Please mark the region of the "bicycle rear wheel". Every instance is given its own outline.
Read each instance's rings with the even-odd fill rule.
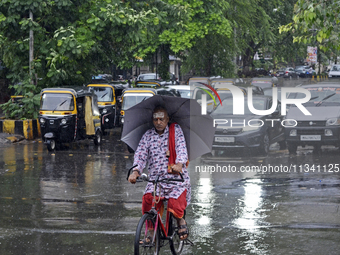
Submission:
[[[157,255],[159,254],[160,246],[160,235],[159,231],[155,228],[155,218],[152,214],[145,213],[141,218],[138,224],[136,231],[134,246],[134,254],[137,255],[149,255],[154,254],[152,255]],[[155,236],[155,240],[153,242],[153,236]],[[153,234],[156,233],[155,235]]]
[[[173,255],[180,255],[182,252],[184,245],[184,241],[179,238],[178,231],[177,222],[172,213],[171,212],[169,219],[169,231],[168,236],[172,236],[173,237],[172,240],[169,240],[169,243],[171,251]]]

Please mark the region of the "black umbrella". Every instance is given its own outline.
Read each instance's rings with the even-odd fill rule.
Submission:
[[[177,122],[181,127],[184,134],[189,155],[189,160],[192,160],[204,154],[211,152],[215,129],[213,126],[213,119],[208,115],[201,115],[201,106],[193,99],[167,96],[155,95],[136,105],[125,111],[124,122],[121,139],[124,142],[133,149],[136,150],[140,140],[144,133],[149,129],[153,127],[152,118],[152,114],[155,107],[160,105],[166,108],[169,114],[170,120],[169,122]]]

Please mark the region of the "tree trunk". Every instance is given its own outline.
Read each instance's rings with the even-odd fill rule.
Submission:
[[[32,76],[33,63],[34,53],[34,38],[33,31],[34,30],[30,29],[29,34],[29,72],[31,76],[32,80],[32,84],[36,84]],[[29,13],[29,17],[32,21],[33,23],[33,13],[30,9]]]
[[[247,75],[246,76],[250,75],[250,66],[253,66],[253,63],[255,44],[252,40],[250,43],[249,41],[249,47],[245,50],[245,54],[242,56],[243,66],[243,74]]]
[[[168,45],[162,45],[160,46],[161,54],[161,62],[158,68],[159,75],[162,79],[163,80],[169,80],[170,78],[169,73],[170,63],[169,58],[170,50],[170,46]]]

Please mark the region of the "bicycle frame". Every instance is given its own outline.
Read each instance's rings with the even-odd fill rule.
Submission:
[[[144,181],[150,182],[154,184],[154,189],[152,201],[152,207],[148,212],[144,212],[144,214],[138,224],[136,232],[135,243],[135,254],[139,254],[140,249],[147,249],[150,251],[154,246],[156,254],[158,254],[160,247],[168,245],[160,240],[168,240],[172,254],[180,254],[183,248],[184,242],[192,243],[193,242],[180,240],[176,242],[177,228],[174,224],[174,220],[175,218],[169,210],[168,204],[166,210],[166,220],[164,225],[161,214],[163,214],[162,208],[166,199],[159,196],[157,196],[157,184],[163,183],[184,182],[184,178],[180,172],[180,178],[172,178],[160,179],[160,176],[157,176],[155,180],[150,180],[144,172],[142,175],[137,178],[137,182]],[[145,245],[141,246],[141,235],[147,238],[152,239],[151,242]],[[127,180],[130,175],[131,171],[135,166],[129,170]],[[162,207],[156,205],[160,202],[163,203]],[[161,195],[161,186],[159,186],[159,195]],[[152,234],[151,224],[154,231]],[[148,236],[148,234],[153,236]]]
[[[166,225],[164,226],[159,210],[158,212],[156,209],[155,204],[156,200],[156,196],[154,194],[153,204],[154,204],[151,210],[146,213],[148,213],[153,215],[156,216],[155,229],[156,230],[159,228],[161,230],[162,236],[161,238],[166,240],[170,240],[172,237],[172,236],[170,237],[168,236],[169,228],[170,212],[167,207],[166,214],[166,221],[165,219]],[[155,241],[156,233],[156,231],[154,231],[153,240],[151,241]],[[146,224],[145,234],[147,234],[148,228],[148,227]]]

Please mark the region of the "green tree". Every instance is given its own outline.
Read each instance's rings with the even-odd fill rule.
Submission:
[[[279,27],[286,24],[290,23],[292,21],[294,13],[294,6],[297,0],[287,0],[283,2],[280,2],[274,10],[272,18],[275,25],[275,29],[274,32],[275,36],[275,40],[273,44],[269,45],[268,49],[272,54],[273,64],[273,68],[276,69],[278,63],[282,63],[287,64],[292,66],[297,65],[302,65],[307,55],[307,46],[303,43],[293,42],[293,34],[291,31],[286,33],[280,33]]]
[[[193,75],[198,76],[215,76],[220,75],[226,77],[230,77],[234,76],[234,72],[235,66],[233,62],[234,58],[234,45],[229,37],[222,35],[210,34],[205,37],[198,40],[197,43],[182,56],[183,62],[182,71],[185,73],[189,73],[191,70]]]
[[[315,0],[298,0],[295,5],[293,21],[280,27],[280,32],[287,32],[291,31],[294,35],[294,42],[302,42],[305,44],[317,41],[321,49],[326,51],[329,50],[333,50],[340,51],[340,45],[339,40],[340,30],[338,25],[340,21],[339,13],[340,9],[339,1]]]
[[[159,67],[159,72],[161,77],[164,78],[168,76],[169,64],[168,58],[170,53],[181,57],[185,56],[192,47],[199,48],[200,43],[212,35],[222,35],[228,37],[232,32],[230,23],[225,14],[230,6],[226,1],[216,0],[203,1],[199,0],[166,0],[167,3],[177,7],[179,10],[183,10],[184,16],[178,17],[175,12],[172,16],[167,14],[167,18],[160,20],[158,28],[155,28],[154,33],[148,33],[150,40],[144,41],[149,45],[138,45],[137,54],[140,56],[146,56],[146,59],[153,59],[153,53],[161,52],[162,62]]]

